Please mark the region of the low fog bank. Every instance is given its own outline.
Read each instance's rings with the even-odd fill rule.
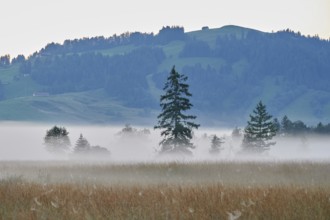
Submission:
[[[241,150],[241,138],[231,138],[231,129],[202,129],[195,131],[195,135],[192,141],[196,147],[192,151],[194,156],[188,157],[171,157],[159,156],[158,152],[161,139],[159,132],[147,127],[145,128],[151,132],[132,136],[124,135],[121,132],[124,126],[74,126],[62,124],[68,131],[71,144],[70,149],[64,154],[58,155],[48,152],[44,144],[44,139],[46,132],[54,125],[20,123],[0,123],[0,160],[77,160],[73,153],[73,149],[77,140],[81,133],[88,140],[91,145],[97,145],[108,149],[111,153],[98,158],[93,159],[118,163],[145,162],[165,162],[170,160],[187,162],[194,161],[234,161],[239,160],[286,161],[330,161],[330,137],[321,136],[291,137],[278,137],[274,140],[278,143],[270,148],[270,150],[259,155],[252,156],[243,154]],[[224,143],[219,154],[214,155],[210,153],[212,135],[216,135],[224,138]],[[133,126],[138,131],[143,131],[144,127],[138,127]]]

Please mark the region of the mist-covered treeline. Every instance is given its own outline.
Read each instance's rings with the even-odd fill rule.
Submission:
[[[289,136],[308,135],[316,134],[319,135],[325,135],[329,136],[330,134],[330,123],[327,124],[323,122],[319,122],[317,125],[311,126],[306,125],[303,121],[299,120],[294,121],[290,120],[287,116],[284,116],[281,120],[280,122],[276,120],[280,136],[281,135]]]

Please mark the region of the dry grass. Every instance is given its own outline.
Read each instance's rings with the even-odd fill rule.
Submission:
[[[330,213],[330,178],[328,174],[330,164],[326,163],[211,163],[185,164],[176,163],[162,164],[143,164],[129,165],[91,164],[87,165],[79,164],[64,163],[1,162],[0,167],[3,178],[0,182],[0,219],[7,219],[227,219],[234,216],[241,216],[237,219],[329,219]]]

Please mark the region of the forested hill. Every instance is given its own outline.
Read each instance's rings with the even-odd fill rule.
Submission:
[[[202,30],[185,33],[183,27],[163,27],[158,34],[137,32],[107,37],[100,37],[66,40],[61,44],[51,43],[29,57],[19,56],[11,60],[8,56],[2,56],[0,62],[0,79],[2,83],[0,87],[0,119],[5,120],[70,121],[104,123],[132,123],[146,121],[155,121],[155,116],[159,110],[159,99],[165,79],[172,66],[175,65],[178,71],[187,75],[193,97],[194,111],[201,120],[209,124],[237,125],[244,124],[251,110],[261,99],[274,116],[279,117],[286,115],[293,119],[301,119],[311,123],[330,121],[330,41],[304,35],[288,30],[270,33],[234,26],[226,26],[218,29],[210,29],[205,26]]]

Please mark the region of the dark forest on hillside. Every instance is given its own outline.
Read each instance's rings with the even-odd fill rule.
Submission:
[[[206,65],[202,62],[185,63],[181,65],[180,70],[189,77],[194,102],[197,109],[215,115],[232,115],[229,119],[245,113],[246,108],[250,107],[253,101],[267,96],[272,114],[280,114],[281,110],[304,94],[311,94],[316,97],[311,105],[313,115],[321,118],[325,116],[324,107],[329,104],[330,90],[329,84],[330,78],[330,42],[317,37],[303,36],[290,30],[286,30],[274,33],[265,33],[249,29],[243,35],[223,34],[217,37],[214,45],[185,33],[183,27],[163,27],[158,34],[136,32],[113,36],[108,38],[100,37],[67,40],[62,44],[50,43],[44,48],[27,58],[20,56],[13,59],[11,63],[3,57],[0,64],[1,68],[12,65],[20,65],[20,74],[30,74],[33,80],[44,87],[45,92],[52,94],[87,91],[97,89],[104,89],[110,97],[114,97],[126,106],[141,108],[146,107],[157,108],[158,104],[148,82],[148,76],[160,91],[168,71],[160,70],[160,65],[167,59],[174,59],[166,55],[165,49],[168,44],[178,42],[183,45],[182,49],[177,55],[177,60],[202,59],[218,59],[218,65]],[[133,46],[131,50],[122,54],[108,55],[101,51],[122,46]]]

